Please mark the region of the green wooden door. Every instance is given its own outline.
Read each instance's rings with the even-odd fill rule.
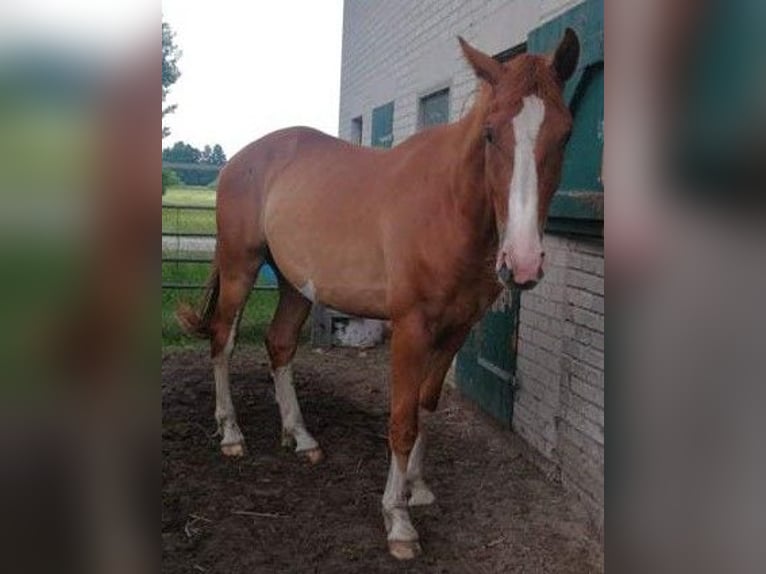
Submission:
[[[519,303],[519,292],[515,290],[508,290],[503,292],[481,321],[475,325],[457,356],[456,365],[456,379],[461,392],[472,399],[483,409],[505,425],[510,426],[512,418],[517,335]]]

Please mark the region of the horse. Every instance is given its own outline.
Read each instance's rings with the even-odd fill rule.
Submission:
[[[217,196],[217,245],[205,297],[198,311],[184,305],[177,310],[178,319],[186,332],[210,339],[216,394],[215,415],[225,456],[242,456],[245,444],[230,396],[228,368],[241,313],[261,266],[267,262],[277,271],[279,302],[265,339],[282,422],[282,440],[315,464],[324,453],[306,427],[293,384],[292,362],[301,328],[315,301],[349,314],[391,322],[389,444],[392,455],[382,506],[390,554],[399,559],[411,559],[421,551],[418,534],[411,521],[408,506],[434,502],[434,496],[423,478],[424,437],[419,427],[420,410],[435,411],[446,373],[471,328],[505,288],[531,289],[543,276],[542,232],[551,198],[560,180],[564,151],[573,120],[563,97],[563,88],[576,66],[581,46],[575,33],[569,28],[552,55],[521,54],[503,64],[457,37],[463,54],[479,81],[472,109],[458,121],[424,130],[388,150],[358,146],[302,126],[276,131],[244,147],[221,170]]]

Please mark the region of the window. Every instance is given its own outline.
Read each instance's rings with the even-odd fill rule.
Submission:
[[[355,144],[360,145],[362,144],[363,126],[363,119],[361,115],[357,117],[352,119],[351,122],[351,126],[350,141]]]
[[[393,144],[393,125],[394,103],[393,101],[373,109],[372,114],[371,145],[375,147],[391,148]]]
[[[419,110],[418,125],[419,129],[424,129],[436,125],[448,123],[449,119],[449,89],[446,88],[430,94],[421,98],[419,104]]]

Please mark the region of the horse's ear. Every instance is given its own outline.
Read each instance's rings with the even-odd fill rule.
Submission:
[[[576,68],[579,57],[580,49],[580,43],[576,34],[571,28],[567,28],[562,39],[555,52],[550,58],[550,65],[554,70],[559,81],[563,85],[572,75]]]
[[[503,68],[500,63],[490,56],[470,46],[462,37],[458,36],[458,40],[464,55],[478,77],[486,81],[494,86],[499,80],[503,72]]]

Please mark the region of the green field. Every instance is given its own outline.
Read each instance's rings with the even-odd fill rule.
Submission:
[[[200,340],[184,335],[177,324],[174,314],[179,303],[186,302],[196,308],[202,296],[202,289],[162,289],[162,338],[164,347],[205,344]],[[262,342],[276,305],[278,296],[276,292],[257,290],[251,294],[242,317],[238,341],[252,343]],[[162,224],[163,232],[183,232],[188,233],[215,232],[215,211],[188,211],[172,209],[163,209]],[[203,284],[208,276],[210,269],[210,263],[192,263],[162,262],[162,283]],[[169,188],[163,198],[163,205],[215,205],[215,191],[205,188]],[[176,256],[202,258],[209,259],[213,254],[203,252],[163,248],[163,257]]]
[[[215,210],[188,210],[172,208],[166,206],[186,205],[214,207],[216,198],[215,191],[207,188],[174,187],[168,189],[162,200],[163,205],[162,214],[162,229],[166,232],[216,233]]]
[[[216,194],[215,190],[210,189],[206,187],[170,187],[163,197],[163,204],[204,205],[211,206],[215,206]]]

